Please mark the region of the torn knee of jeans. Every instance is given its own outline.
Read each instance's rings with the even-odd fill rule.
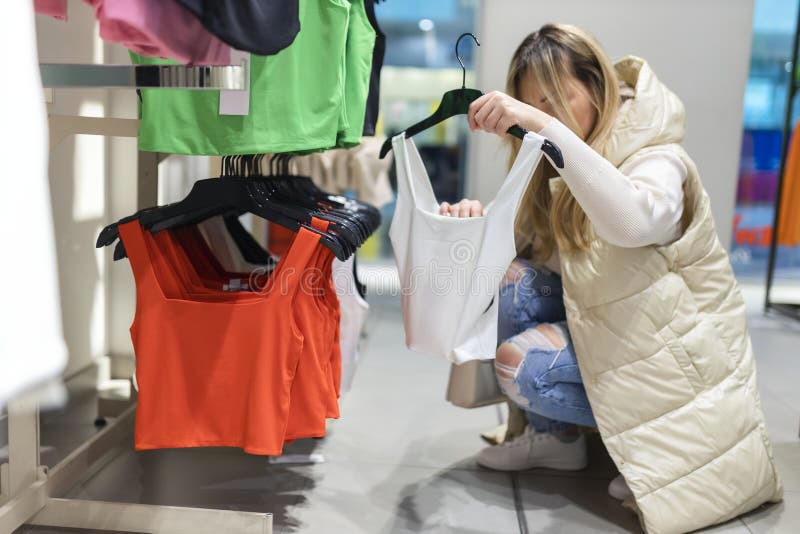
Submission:
[[[517,377],[524,362],[522,361],[516,366],[508,366],[498,362],[496,358],[495,363],[495,369],[498,383],[502,392],[513,402],[524,409],[530,407],[530,402],[522,392]]]
[[[551,342],[554,348],[560,350],[565,348],[567,344],[566,334],[561,326],[554,324],[545,323],[536,326]]]
[[[495,362],[495,370],[497,377],[512,380],[516,378],[517,374],[518,367],[510,367],[504,366]]]
[[[529,349],[561,350],[565,348],[567,344],[566,334],[559,325],[544,323],[535,326],[524,331],[510,339],[508,343],[513,344],[523,353],[527,353]]]
[[[504,378],[513,379],[517,376],[518,369],[524,357],[524,353],[519,351],[517,347],[508,342],[504,342],[497,349],[495,361],[495,366],[496,374]]]

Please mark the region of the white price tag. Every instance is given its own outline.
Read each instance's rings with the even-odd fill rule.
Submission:
[[[244,90],[220,90],[219,115],[249,115],[249,109],[250,91],[249,87]],[[250,53],[237,50],[232,50],[231,55],[231,65],[240,65],[244,59],[247,72],[246,78],[249,82],[250,58]]]

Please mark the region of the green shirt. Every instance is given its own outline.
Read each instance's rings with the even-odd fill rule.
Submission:
[[[367,18],[362,0],[299,0],[301,30],[290,46],[272,56],[250,55],[250,105],[248,116],[219,115],[219,91],[143,89],[140,111],[139,149],[145,151],[200,155],[306,152],[357,145],[360,141],[367,98],[375,33]],[[166,64],[174,61],[131,54],[135,64]]]

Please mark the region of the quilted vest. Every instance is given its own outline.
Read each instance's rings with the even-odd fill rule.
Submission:
[[[639,157],[653,150],[668,150],[679,156],[689,171],[684,186],[683,235],[671,245],[621,249],[596,236],[587,252],[560,252],[560,260],[567,318],[585,388],[604,443],[635,497],[625,504],[637,512],[645,532],[655,534],[691,531],[731,519],[768,501],[781,501],[782,489],[760,405],[754,358],[746,323],[745,306],[726,253],[717,236],[708,197],[699,178],[696,166],[680,145],[684,130],[684,109],[679,99],[661,84],[643,60],[629,56],[615,65],[622,80],[635,89],[635,97],[622,104],[606,157],[624,173]],[[562,178],[551,180],[552,190],[565,186]]]

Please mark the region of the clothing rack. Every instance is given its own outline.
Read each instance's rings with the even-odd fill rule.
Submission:
[[[130,398],[116,401],[98,401],[99,419],[112,418],[105,427],[52,468],[40,464],[39,409],[30,399],[16,398],[8,402],[9,461],[0,466],[0,533],[10,533],[25,524],[43,526],[163,534],[216,534],[223,532],[272,534],[272,514],[266,513],[108,502],[62,498],[71,488],[106,465],[113,456],[110,452],[123,448],[133,433],[136,396],[132,387]],[[138,66],[72,65],[41,65],[43,84],[47,87],[102,87],[223,89],[242,90],[248,87],[248,65],[239,66],[170,68],[165,71],[156,66],[157,77],[149,67]],[[130,119],[49,115],[50,151],[72,134],[137,137],[139,120]],[[155,153],[138,152],[137,203],[139,208],[157,204],[158,164],[168,155]]]
[[[50,88],[73,88],[77,87],[112,88],[171,88],[207,90],[245,90],[249,85],[249,71],[246,58],[241,65],[219,66],[151,65],[108,65],[86,64],[40,64],[40,70],[43,86]]]
[[[782,137],[781,154],[778,176],[778,183],[768,261],[766,284],[765,305],[765,312],[773,310],[785,316],[800,320],[800,302],[777,302],[773,299],[771,294],[776,266],[778,228],[782,196],[784,192],[784,175],[786,171],[786,164],[788,153],[788,145],[792,130],[791,119],[793,115],[795,97],[800,89],[800,83],[797,79],[798,59],[798,48],[800,48],[800,11],[799,9],[794,33],[791,66],[787,90],[787,98]]]

